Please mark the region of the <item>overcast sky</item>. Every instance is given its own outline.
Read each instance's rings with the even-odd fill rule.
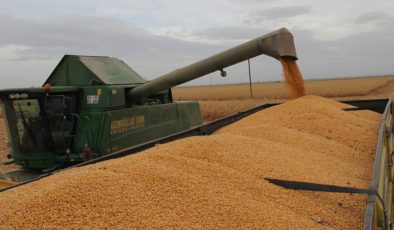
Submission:
[[[64,54],[100,55],[117,57],[123,60],[132,68],[147,79],[151,79],[251,39],[282,27],[287,27],[294,35],[301,70],[305,79],[333,78],[337,77],[394,74],[394,0],[388,0],[332,0],[328,1],[306,0],[291,1],[287,0],[199,0],[138,1],[116,0],[107,1],[79,0],[56,1],[52,0],[2,0],[0,10],[0,88],[40,86],[45,80]],[[282,76],[279,62],[266,56],[261,56],[251,60],[252,70],[253,81],[282,81]],[[247,81],[247,63],[243,62],[227,69],[228,77],[224,79],[216,73],[198,79],[188,84],[220,84]]]

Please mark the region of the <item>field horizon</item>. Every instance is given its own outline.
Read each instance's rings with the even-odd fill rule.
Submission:
[[[349,80],[366,79],[379,77],[380,78],[390,77],[388,78],[394,77],[394,74],[384,74],[382,75],[370,75],[352,76],[348,76],[328,77],[320,78],[304,79],[304,81],[318,81],[337,80]],[[237,85],[245,85],[245,84],[249,85],[249,82],[240,82],[238,83],[234,83],[214,84],[207,84],[193,85],[177,86],[174,88],[182,88],[195,87],[216,86]],[[256,84],[275,83],[283,83],[284,79],[280,80],[264,81],[258,81],[252,82],[252,84]]]
[[[253,94],[253,98],[250,97],[249,84],[245,83],[214,85],[176,87],[172,89],[174,100],[192,100],[199,101],[204,121],[207,122],[237,113],[254,107],[263,103],[279,103],[290,99],[289,90],[284,81],[274,82],[252,83]],[[328,79],[317,79],[305,80],[306,92],[307,95],[316,95],[340,100],[353,99],[394,98],[394,75],[380,75],[378,76],[364,76],[344,78]]]

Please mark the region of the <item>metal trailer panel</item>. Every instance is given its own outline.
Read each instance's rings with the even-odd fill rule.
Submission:
[[[392,229],[392,222],[391,218],[392,214],[392,201],[393,203],[392,192],[393,166],[393,117],[392,112],[393,106],[391,100],[387,100],[382,116],[379,131],[376,150],[372,180],[370,190],[376,191],[376,193],[368,195],[364,218],[364,230],[387,229]]]

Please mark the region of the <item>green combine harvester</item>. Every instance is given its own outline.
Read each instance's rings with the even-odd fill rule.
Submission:
[[[1,92],[7,129],[10,139],[11,154],[16,164],[25,168],[51,170],[94,158],[122,149],[187,129],[202,123],[197,102],[181,102],[173,103],[170,89],[157,92],[144,99],[133,101],[128,99],[127,92],[147,82],[119,59],[106,57],[94,57],[65,55],[45,83],[44,87],[27,89],[7,90]]]

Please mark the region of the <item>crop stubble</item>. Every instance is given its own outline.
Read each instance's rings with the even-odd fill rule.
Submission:
[[[358,195],[292,191],[268,183],[262,178],[269,177],[365,188],[370,184],[374,151],[380,115],[368,111],[348,112],[341,109],[350,106],[315,96],[306,96],[262,111],[226,127],[211,136],[192,137],[161,145],[134,155],[66,171],[24,186],[2,193],[0,197],[0,225],[10,229],[31,228],[157,228],[225,228],[282,229],[359,229],[362,224],[366,195]]]

